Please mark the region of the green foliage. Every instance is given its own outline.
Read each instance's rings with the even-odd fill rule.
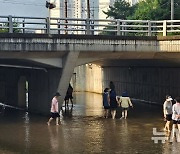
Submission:
[[[130,6],[130,4],[124,0],[116,0],[113,6],[109,6],[109,8],[107,12],[103,12],[108,16],[106,17],[111,17],[115,19],[125,19],[144,20],[170,20],[171,18],[171,0],[143,0],[139,1],[136,5]],[[180,0],[174,0],[174,19],[180,19]]]
[[[124,0],[119,0],[115,1],[115,2],[113,6],[109,6],[109,8],[107,12],[103,11],[107,16],[108,17],[113,17],[115,19],[127,19],[127,17],[132,15],[134,11],[135,7],[136,6],[132,6],[132,8],[129,3]]]
[[[171,18],[171,0],[140,0],[136,5],[130,6],[130,4],[124,0],[117,0],[114,4],[113,6],[110,6],[107,12],[104,12],[107,16],[115,19],[134,20],[170,20]],[[175,20],[179,20],[180,18],[180,0],[174,0],[174,18]],[[115,32],[105,32],[101,34],[115,35]],[[142,35],[142,33],[135,33],[137,34],[133,34],[134,35]],[[105,29],[111,29],[113,28],[107,27]],[[143,30],[143,28],[139,27],[139,30]],[[132,30],[135,28],[128,28]],[[133,23],[134,26],[136,23]],[[131,35],[131,34],[127,34],[127,35]],[[136,24],[140,25],[139,24],[139,23]]]
[[[129,19],[142,20],[170,20],[171,18],[171,0],[146,0],[144,1],[140,1],[137,6],[135,10],[134,15],[129,18]],[[174,8],[175,15],[174,16],[175,18],[173,19],[179,19],[180,17],[180,0],[174,0],[175,4],[174,5],[175,10]]]
[[[0,26],[0,33],[8,33],[9,31],[9,29],[5,27],[8,27],[9,25],[10,24],[6,23],[2,25],[2,29]],[[22,31],[20,29],[16,29],[16,27],[19,27],[19,24],[17,22],[13,22],[13,33],[19,33]]]

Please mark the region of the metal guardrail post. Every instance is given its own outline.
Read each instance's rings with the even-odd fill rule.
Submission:
[[[9,25],[9,33],[13,33],[13,25],[12,16],[10,16],[8,17]]]
[[[90,35],[90,21],[88,17],[86,20],[86,34],[89,35]]]
[[[163,36],[167,36],[167,21],[165,19],[163,22]]]
[[[148,20],[148,36],[151,36],[152,35],[151,30],[151,22],[152,21]]]
[[[125,23],[127,22],[123,21],[122,24],[122,36],[125,36],[126,33],[123,31],[126,30],[126,27],[123,27],[123,25],[127,24]]]
[[[25,28],[24,30],[25,26],[25,19],[24,17],[22,26],[23,28],[23,33],[25,33]]]
[[[46,20],[46,34],[50,34],[50,17],[47,17]]]
[[[117,20],[117,35],[121,35],[120,28],[120,20]]]

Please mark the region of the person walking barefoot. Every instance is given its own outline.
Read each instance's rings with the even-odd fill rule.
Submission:
[[[59,112],[58,103],[58,99],[60,96],[59,92],[56,92],[56,93],[53,98],[51,104],[51,108],[50,113],[51,111],[51,116],[48,121],[47,123],[49,126],[51,122],[54,118],[56,121],[56,125],[59,125],[59,116],[60,118]]]
[[[172,140],[175,136],[176,130],[176,125],[177,127],[177,131],[178,133],[176,135],[178,141],[180,138],[180,97],[176,97],[175,99],[176,103],[173,105],[172,110],[173,113],[172,114],[173,125],[172,132],[172,136],[171,134]]]
[[[129,108],[132,107],[133,107],[133,105],[130,99],[130,97],[129,97],[127,92],[125,91],[121,94],[123,95],[119,98],[118,103],[121,108],[122,106],[122,117],[119,119],[124,119],[122,118],[127,119],[128,113]]]
[[[173,98],[172,100],[171,96],[167,95],[166,97],[166,101],[164,102],[163,107],[164,118],[166,121],[165,128],[164,126],[164,131],[170,132],[170,123],[172,119],[172,102]]]
[[[111,111],[112,119],[115,119],[116,114],[116,110],[118,106],[116,97],[116,93],[115,89],[111,89],[110,92],[110,107]]]

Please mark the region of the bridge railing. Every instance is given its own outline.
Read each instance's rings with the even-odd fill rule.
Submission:
[[[55,34],[76,34],[81,35],[79,34],[98,35],[125,35],[130,36],[128,35],[137,36],[149,36],[164,35],[162,36],[171,35],[175,35],[180,34],[180,20],[163,20],[159,21],[143,20],[126,20],[116,19],[112,20],[106,19],[90,19],[68,18],[53,18],[29,17],[7,16],[0,16],[0,33],[32,33]]]

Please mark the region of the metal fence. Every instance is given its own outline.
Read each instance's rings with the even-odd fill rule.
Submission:
[[[180,20],[163,20],[159,21],[143,20],[126,20],[116,19],[112,20],[106,19],[90,19],[68,18],[51,18],[29,17],[7,16],[0,16],[0,33],[32,33],[55,34],[73,34],[78,35],[82,34],[93,35],[106,35],[139,36],[151,36],[164,35],[162,36],[171,35],[180,35]]]

